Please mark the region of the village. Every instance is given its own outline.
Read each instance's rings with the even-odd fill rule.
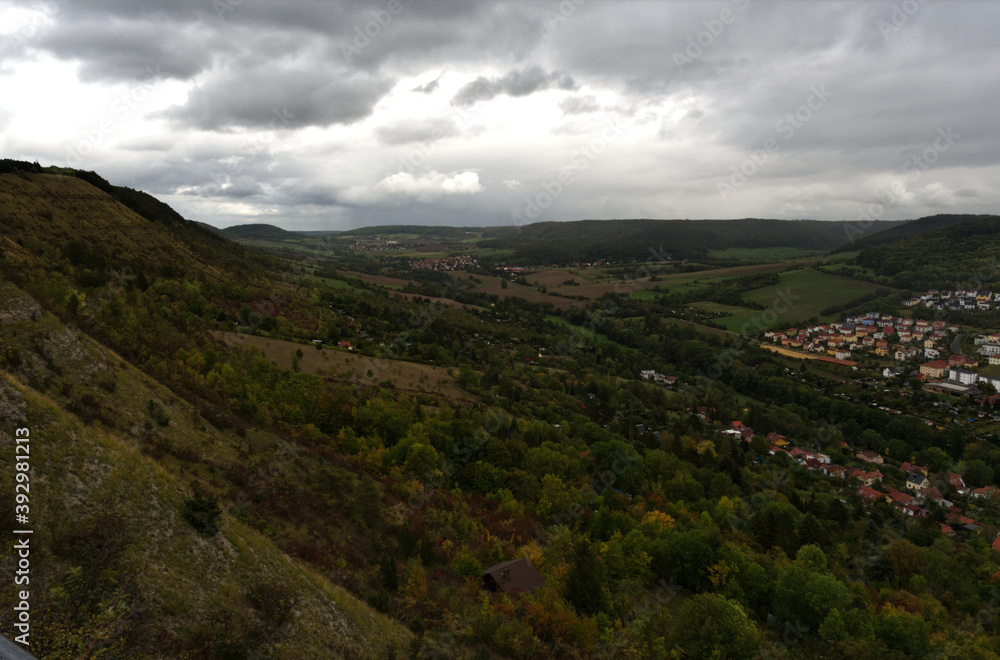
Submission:
[[[925,389],[958,396],[1000,392],[1000,369],[989,369],[1000,366],[1000,332],[977,335],[972,339],[979,356],[971,357],[963,355],[960,344],[962,330],[958,325],[941,320],[930,321],[869,312],[860,316],[851,316],[840,322],[765,332],[763,339],[787,349],[803,351],[814,357],[856,368],[862,355],[903,363],[927,359],[911,372],[896,366],[885,366],[882,370],[882,377],[911,376],[925,383]]]
[[[468,255],[459,255],[437,258],[427,258],[409,261],[409,266],[411,270],[430,270],[443,271],[474,270],[479,268],[479,263],[477,259]]]
[[[731,428],[719,431],[753,445],[753,439],[763,437],[768,445],[768,456],[783,454],[811,472],[839,481],[840,492],[854,492],[862,502],[874,505],[882,500],[906,516],[917,519],[932,517],[932,508],[939,509],[938,521],[942,534],[954,538],[960,530],[967,535],[980,535],[984,527],[955,503],[959,499],[978,507],[991,501],[997,494],[997,489],[991,486],[972,488],[966,484],[962,475],[952,472],[931,473],[927,467],[904,461],[897,465],[877,452],[866,450],[853,450],[844,442],[837,448],[845,458],[853,455],[852,466],[836,465],[828,454],[793,446],[786,437],[773,431],[764,436],[758,436],[752,428],[737,420],[730,423]],[[992,542],[992,548],[1000,553],[1000,533]]]

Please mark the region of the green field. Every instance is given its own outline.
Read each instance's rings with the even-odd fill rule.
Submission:
[[[708,302],[698,302],[694,306],[705,311],[720,312],[730,312],[730,316],[720,318],[716,320],[732,331],[739,331],[748,322],[764,328],[779,327],[816,316],[823,320],[832,320],[834,316],[821,317],[820,312],[827,307],[843,304],[883,287],[870,283],[837,276],[808,269],[801,269],[780,273],[781,284],[750,291],[743,295],[745,299],[766,306],[763,311]],[[776,312],[786,307],[780,314]]]
[[[584,338],[598,342],[613,345],[634,353],[635,349],[619,344],[611,340],[604,334],[585,327],[573,324],[567,319],[561,316],[550,314],[546,314],[545,320],[560,324],[568,327],[575,328]]]

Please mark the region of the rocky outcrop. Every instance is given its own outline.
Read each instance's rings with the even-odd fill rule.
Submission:
[[[0,282],[0,325],[11,323],[23,320],[35,320],[43,314],[42,308],[34,299],[18,289],[8,282]]]

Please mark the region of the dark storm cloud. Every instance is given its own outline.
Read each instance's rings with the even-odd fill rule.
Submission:
[[[766,213],[772,198],[774,214],[806,209],[818,217],[836,217],[843,209],[932,147],[940,129],[961,135],[911,191],[915,213],[967,200],[987,205],[1000,161],[1000,133],[995,130],[1000,87],[992,84],[1000,67],[1000,15],[989,2],[729,0],[707,2],[579,0],[399,0],[267,2],[263,0],[162,0],[154,4],[122,0],[59,0],[33,31],[0,41],[0,74],[48,56],[76,64],[76,78],[89,85],[140,80],[151,68],[172,92],[160,104],[143,110],[142,134],[130,134],[122,121],[120,151],[101,155],[110,175],[141,177],[146,188],[196,198],[267,204],[300,219],[303,207],[347,208],[357,222],[505,220],[511,196],[531,195],[570,160],[569,154],[609,121],[625,122],[627,134],[589,167],[587,184],[570,187],[545,219],[566,219],[576,213],[678,212],[693,217]],[[345,201],[344,190],[370,190],[417,153],[416,182],[436,173],[478,172],[483,192],[406,204]],[[715,185],[771,139],[777,149],[721,212]],[[238,142],[243,134],[277,133],[266,149],[246,151]],[[45,136],[9,132],[6,145],[42,144]],[[491,117],[492,100],[515,99],[509,117]],[[17,107],[0,102],[0,123],[17,124]],[[108,110],[98,107],[79,134],[94,130]],[[40,5],[26,0],[12,4],[35,10]],[[744,201],[760,198],[762,207],[743,207]],[[530,124],[531,145],[519,138]],[[546,97],[548,89],[576,92]],[[678,193],[664,201],[665,187]]]
[[[539,66],[531,66],[524,69],[512,71],[502,76],[491,78],[481,76],[462,87],[452,99],[452,104],[460,106],[471,106],[478,102],[487,101],[501,95],[521,97],[550,89],[575,90],[579,87],[571,76],[554,72],[546,72]]]
[[[349,124],[370,115],[374,105],[392,86],[392,80],[358,75],[344,75],[342,71],[317,69],[308,70],[276,66],[241,72],[228,71],[198,86],[190,92],[186,104],[166,110],[165,116],[179,123],[206,130],[223,130],[235,127],[247,127],[270,130]]]
[[[155,67],[163,77],[188,79],[211,65],[215,53],[220,49],[218,43],[213,43],[211,31],[197,25],[179,26],[171,30],[165,30],[162,24],[135,19],[110,19],[91,19],[73,23],[59,23],[39,36],[36,45],[60,58],[81,61],[79,75],[83,81],[110,80],[133,80],[142,76],[145,70]]]

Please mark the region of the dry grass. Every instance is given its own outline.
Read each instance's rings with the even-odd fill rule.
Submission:
[[[316,374],[336,381],[360,385],[374,385],[390,380],[395,389],[409,392],[441,395],[456,401],[473,401],[474,397],[457,386],[447,367],[419,364],[398,360],[371,357],[340,349],[328,349],[316,350],[313,346],[275,339],[228,332],[214,332],[214,336],[227,343],[239,343],[256,347],[263,350],[268,360],[283,368],[291,368],[294,354],[301,349],[300,370],[304,373]]]

